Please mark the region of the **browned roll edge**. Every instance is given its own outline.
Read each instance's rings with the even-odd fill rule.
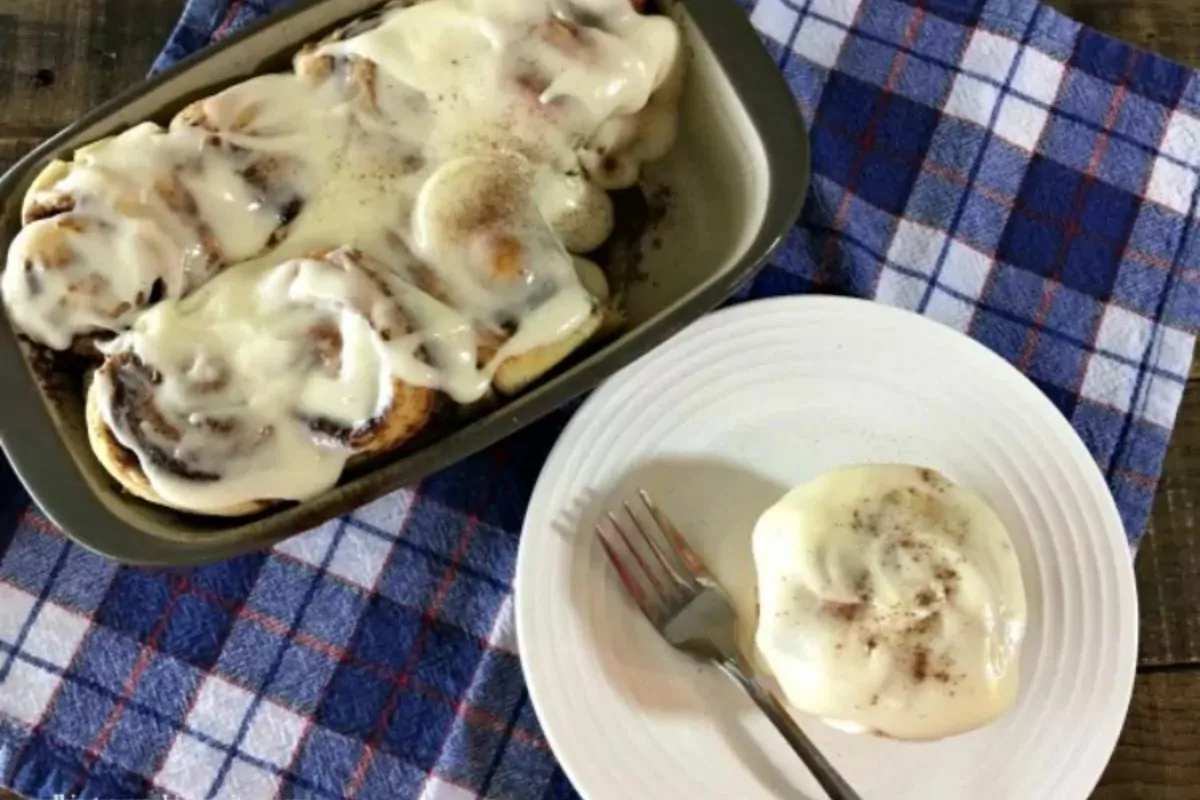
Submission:
[[[150,483],[136,454],[120,443],[100,412],[100,406],[92,381],[89,381],[85,404],[86,427],[90,446],[97,459],[113,479],[128,493],[152,504],[192,514],[229,517],[250,515],[272,507],[282,501],[265,499],[236,504],[225,508],[198,510],[171,503],[161,496]],[[412,386],[399,381],[394,383],[395,399],[387,414],[366,433],[356,436],[356,458],[397,448],[420,431],[433,415],[436,393],[429,389]]]

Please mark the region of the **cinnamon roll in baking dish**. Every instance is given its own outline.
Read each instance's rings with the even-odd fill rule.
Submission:
[[[160,303],[141,316],[134,326],[105,347],[106,359],[93,375],[86,400],[89,436],[100,461],[134,494],[165,505],[216,514],[241,514],[261,508],[263,499],[300,499],[333,485],[349,457],[395,448],[427,423],[434,409],[435,391],[418,383],[432,368],[422,351],[421,337],[376,270],[361,253],[343,250],[295,260],[261,272],[230,271],[207,303]]]
[[[55,161],[38,177],[25,200],[23,229],[11,245],[1,285],[10,321],[35,346],[66,350],[86,339],[100,355],[86,385],[89,440],[101,463],[128,492],[151,502],[201,514],[236,515],[315,495],[336,483],[348,461],[397,448],[455,405],[469,408],[489,395],[517,393],[618,320],[603,270],[587,256],[613,232],[615,210],[607,191],[635,184],[642,162],[663,155],[673,139],[682,67],[678,30],[669,18],[641,14],[626,0],[428,0],[391,6],[300,50],[289,73],[257,76],[187,106],[165,129],[149,122],[77,151],[72,162]]]

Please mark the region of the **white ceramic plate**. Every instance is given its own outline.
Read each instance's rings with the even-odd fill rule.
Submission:
[[[747,304],[709,316],[607,382],[577,413],[550,456],[536,487],[523,531],[517,569],[516,614],[520,650],[534,706],[554,751],[578,790],[590,800],[825,797],[768,723],[725,677],[669,649],[626,598],[590,531],[600,511],[630,496],[633,485],[647,488],[686,534],[744,609],[754,601],[748,537],[757,514],[790,487],[841,463],[906,460],[932,466],[986,496],[1010,528],[1021,562],[1031,612],[1022,661],[1023,684],[1016,706],[1001,720],[979,731],[934,743],[902,743],[840,733],[801,715],[803,727],[868,800],[873,798],[1071,800],[1089,795],[1112,752],[1130,700],[1136,658],[1137,610],[1131,561],[1115,507],[1094,461],[1062,416],[1030,382],[980,344],[922,317],[876,304],[828,297],[794,297]]]

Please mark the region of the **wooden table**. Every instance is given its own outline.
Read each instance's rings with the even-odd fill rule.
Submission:
[[[1200,797],[1200,367],[1187,391],[1157,500],[1151,529],[1137,560],[1141,613],[1140,669],[1129,717],[1118,747],[1095,796],[1104,799],[1148,798],[1170,800]],[[0,59],[0,166],[6,166],[37,142],[143,76],[178,15],[183,0],[0,0],[0,39],[5,53]],[[1181,61],[1200,67],[1200,0],[1132,0],[1052,0],[1056,6],[1085,23]]]

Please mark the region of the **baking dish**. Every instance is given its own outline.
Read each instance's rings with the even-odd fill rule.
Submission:
[[[78,543],[122,561],[152,564],[187,564],[227,557],[272,544],[428,475],[518,430],[589,389],[713,307],[754,274],[797,218],[807,187],[809,167],[807,138],[792,96],[741,9],[729,0],[693,0],[666,10],[682,23],[689,59],[679,138],[671,154],[645,171],[650,194],[670,197],[639,247],[636,276],[623,286],[627,323],[622,334],[566,362],[537,385],[439,439],[397,453],[359,472],[346,474],[338,486],[310,500],[241,519],[221,519],[173,512],[138,501],[119,490],[93,456],[84,429],[82,396],[38,378],[10,325],[0,326],[0,378],[7,394],[0,420],[0,444],[29,492],[50,518]],[[19,229],[21,200],[31,180],[50,160],[142,120],[165,121],[187,103],[254,74],[286,68],[295,49],[349,19],[380,6],[379,0],[304,0],[252,26],[122,94],[41,145],[0,178],[0,222],[5,248]]]

